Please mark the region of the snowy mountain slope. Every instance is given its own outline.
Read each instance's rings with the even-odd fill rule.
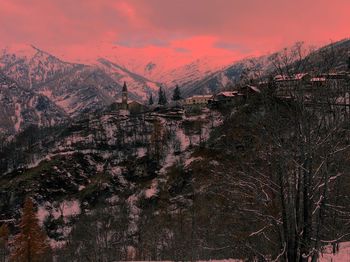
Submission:
[[[210,74],[205,77],[198,80],[188,85],[186,84],[184,85],[183,92],[186,96],[190,96],[196,94],[210,94],[219,92],[228,88],[232,88],[236,83],[240,81],[242,76],[250,78],[262,77],[266,76],[276,70],[275,66],[273,64],[273,59],[277,56],[286,52],[289,54],[293,52],[294,46],[290,47],[274,53],[257,57],[247,58],[236,62],[224,68]],[[297,57],[293,58],[297,60]]]
[[[152,92],[154,95],[159,86],[154,82],[149,80],[105,59],[99,59],[90,65],[76,64],[65,62],[33,46],[25,45],[7,47],[0,51],[0,68],[6,76],[15,80],[21,87],[38,95],[44,96],[52,102],[69,116],[77,116],[81,113],[107,106],[120,98],[121,92],[121,87],[124,81],[129,85],[129,95],[130,99],[142,101],[146,100]]]
[[[162,73],[154,74],[154,76],[159,82],[163,83],[170,88],[174,87],[177,83],[180,86],[189,86],[198,81],[216,72],[225,68],[229,64],[228,62],[224,63],[221,61],[216,61],[215,58],[203,57],[204,58],[197,59],[189,63]]]
[[[258,57],[254,57],[241,60],[230,65],[221,70],[218,70],[194,82],[188,84],[184,83],[183,92],[186,96],[190,96],[194,94],[201,94],[214,93],[227,88],[231,88],[238,81],[239,81],[243,73],[250,77],[257,77],[257,73],[261,78],[277,70],[272,61],[277,57],[286,55],[289,57],[290,69],[296,73],[317,69],[320,72],[327,72],[332,71],[336,72],[348,70],[349,59],[350,41],[349,39],[345,39],[314,50],[302,45],[300,47],[298,42],[294,45],[283,49],[274,53]],[[298,48],[300,48],[301,55],[305,57],[300,60],[298,56]]]
[[[67,73],[50,81],[40,84],[35,88],[35,92],[46,96],[69,115],[74,117],[84,112],[107,106],[114,102],[116,97],[121,91],[121,86],[114,81],[100,69],[94,67],[82,65]]]
[[[181,86],[185,85],[189,85],[206,77],[217,71],[222,69],[233,63],[235,59],[228,57],[212,57],[206,56],[195,59],[188,55],[184,57],[181,55],[176,56],[174,55],[158,55],[148,56],[144,54],[141,54],[135,58],[135,54],[128,54],[131,56],[127,57],[119,52],[118,55],[107,55],[101,56],[112,62],[122,66],[127,69],[155,82],[157,82],[171,89],[177,84]]]
[[[16,216],[16,202],[20,202],[23,195],[31,192],[41,206],[38,211],[51,212],[52,208],[45,210],[57,201],[72,199],[77,199],[80,207],[85,211],[93,209],[97,203],[111,199],[122,201],[128,201],[131,214],[135,215],[131,217],[125,222],[129,223],[130,234],[134,234],[138,229],[139,221],[134,213],[147,208],[141,203],[153,201],[161,185],[167,188],[167,178],[166,174],[170,168],[192,152],[193,147],[208,139],[210,131],[221,122],[212,123],[210,119],[211,115],[207,112],[201,115],[181,120],[172,120],[158,117],[161,128],[161,147],[162,153],[158,160],[151,141],[156,131],[154,122],[146,120],[142,117],[125,119],[107,111],[102,114],[92,114],[87,118],[73,121],[64,126],[49,130],[37,130],[38,137],[34,137],[28,143],[32,145],[28,150],[26,138],[18,141],[17,148],[19,152],[16,157],[9,144],[8,148],[9,152],[3,149],[0,153],[3,160],[0,164],[0,208],[1,212],[0,219]],[[52,233],[51,238],[58,240],[65,240],[59,237],[61,232],[53,228],[48,228]],[[198,121],[202,123],[200,134],[197,127],[190,127],[189,121],[194,122]],[[55,222],[60,224],[59,217],[54,217]],[[13,192],[13,198],[9,198],[8,192]],[[217,112],[217,120],[222,116]],[[12,207],[6,208],[10,202]]]
[[[120,83],[126,82],[128,87],[128,91],[133,95],[136,100],[142,101],[146,100],[152,93],[153,97],[158,91],[159,85],[157,82],[149,80],[147,78],[132,72],[125,68],[108,60],[103,58],[99,58],[96,62],[96,66],[101,69],[112,78],[115,82]]]
[[[7,47],[0,52],[0,67],[5,74],[13,79],[22,86],[27,88],[31,88],[39,84],[52,79],[57,76],[64,75],[78,65],[61,61],[61,60],[33,46],[27,45],[22,45],[20,46],[15,46]]]
[[[7,77],[0,71],[0,133],[9,133],[11,134],[19,131],[31,125],[44,126],[50,126],[61,123],[67,119],[67,116],[64,111],[59,108],[46,97],[23,88],[17,85],[17,83]]]
[[[216,93],[220,91],[233,84],[239,80],[245,68],[250,64],[249,60],[243,60],[226,67],[223,69],[212,72],[204,77],[195,79],[195,81],[188,83],[184,83],[182,90],[184,96],[191,96],[197,94],[211,94]],[[258,62],[262,62],[267,58],[262,57],[257,59]]]

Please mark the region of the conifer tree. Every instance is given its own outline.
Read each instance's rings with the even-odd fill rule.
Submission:
[[[158,103],[159,105],[163,105],[167,104],[167,100],[165,92],[162,87],[159,88],[158,97]]]
[[[154,103],[152,93],[149,98],[149,105],[153,105]]]
[[[10,261],[17,262],[45,262],[50,260],[47,256],[50,249],[48,244],[46,235],[39,226],[37,217],[34,208],[33,201],[28,197],[25,201],[22,215],[21,220],[19,225],[20,229],[19,234],[15,237],[14,242],[14,246]]]
[[[176,85],[176,86],[173,93],[173,101],[177,101],[182,99],[181,94],[181,93],[180,89],[178,85]]]
[[[164,90],[163,91],[163,97],[164,105],[166,105],[168,103],[166,94]]]

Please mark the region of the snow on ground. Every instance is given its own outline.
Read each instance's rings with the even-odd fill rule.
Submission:
[[[37,216],[39,220],[39,223],[42,225],[47,217],[51,214],[54,218],[55,219],[57,219],[62,216],[63,217],[65,222],[68,222],[69,218],[72,217],[79,215],[81,212],[80,206],[80,202],[77,200],[66,200],[60,203],[56,203],[52,204],[48,202],[43,205],[44,206],[39,206],[38,209]]]
[[[195,262],[243,262],[242,260],[238,259],[221,259],[217,260],[215,259],[211,259],[209,260],[198,260]],[[160,261],[146,261],[149,262],[173,262],[175,261],[167,260],[164,260]],[[133,261],[130,262],[147,262],[145,261],[140,261],[133,260]]]
[[[37,216],[40,225],[43,226],[45,220],[51,215],[56,220],[62,216],[65,224],[60,227],[57,231],[57,233],[61,233],[65,238],[71,233],[72,227],[67,225],[72,217],[78,216],[81,212],[80,203],[78,200],[72,200],[68,201],[66,200],[60,203],[56,203],[50,204],[52,203],[47,202],[43,205],[38,207]],[[63,247],[66,241],[57,241],[53,239],[49,239],[50,245],[53,249]]]
[[[176,163],[177,157],[174,153],[174,149],[172,148],[170,148],[166,154],[166,158],[164,160],[162,164],[162,168],[158,171],[162,174],[166,172],[165,171]]]
[[[129,217],[130,221],[128,230],[130,233],[134,233],[137,232],[138,226],[139,215],[141,211],[140,210],[137,205],[137,204],[139,200],[139,195],[137,194],[132,194],[127,200],[127,201],[129,208],[130,213]]]
[[[350,262],[350,242],[344,242],[339,244],[339,252],[336,254],[332,254],[332,247],[330,246],[326,246],[324,249],[324,250],[320,256],[319,261],[320,262]]]
[[[145,156],[147,152],[147,149],[144,147],[140,147],[138,148],[137,149],[137,157],[139,157],[140,158]]]
[[[186,167],[192,163],[193,162],[202,160],[202,157],[192,157],[187,159],[186,159],[185,163],[185,167]]]
[[[56,105],[57,105],[66,112],[70,114],[74,112],[74,108],[71,108],[72,101],[71,103],[70,98],[66,98],[68,99],[63,99],[54,101]]]
[[[15,117],[16,115],[15,130],[18,131],[19,131],[21,124],[23,121],[23,119],[21,113],[21,105],[20,103],[16,103],[15,106]]]
[[[156,195],[158,191],[157,186],[158,188],[158,183],[157,179],[153,179],[151,186],[151,187],[145,190],[145,196],[146,198],[150,198]]]
[[[52,97],[52,90],[51,90],[47,88],[47,89],[39,91],[38,93],[47,97],[47,98],[52,99],[53,95]]]
[[[180,141],[181,151],[183,151],[187,149],[189,147],[190,143],[190,139],[185,134],[183,129],[178,128],[176,131],[176,136],[179,141]]]

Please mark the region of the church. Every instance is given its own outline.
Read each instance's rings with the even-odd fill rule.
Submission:
[[[126,82],[124,82],[122,89],[122,96],[121,101],[115,103],[115,108],[119,113],[119,115],[123,115],[125,116],[131,114],[135,114],[142,113],[146,111],[147,111],[147,107],[144,105],[136,101],[132,101],[128,99],[128,90]]]

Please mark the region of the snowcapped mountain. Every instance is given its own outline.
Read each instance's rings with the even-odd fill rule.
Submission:
[[[171,88],[176,85],[183,86],[189,86],[198,81],[224,68],[233,61],[223,63],[222,61],[216,61],[215,58],[209,57],[203,57],[190,62],[186,64],[169,70],[165,72],[154,72],[153,75],[154,79],[157,79],[158,82],[164,83],[167,87]]]
[[[61,60],[31,45],[22,45],[18,46],[12,46],[4,48],[0,53],[0,66],[3,72],[23,87],[30,88],[64,74],[76,67],[77,65],[61,61]]]
[[[0,69],[6,77],[13,80],[18,88],[18,92],[16,94],[18,107],[25,108],[27,101],[27,93],[45,100],[66,116],[75,117],[85,112],[108,106],[109,105],[120,98],[121,88],[124,81],[127,82],[129,89],[129,97],[134,100],[146,100],[151,93],[155,94],[158,89],[157,83],[149,80],[122,67],[105,59],[98,59],[89,65],[66,62],[61,60],[56,57],[33,46],[27,45],[6,47],[0,51]],[[17,131],[21,128],[12,127],[8,126],[9,130],[13,130]],[[27,121],[34,123],[38,122],[35,117],[31,120]]]
[[[247,68],[251,62],[251,61],[247,59],[245,60],[239,61],[220,69],[213,71],[209,71],[202,77],[196,77],[192,78],[192,81],[184,82],[182,86],[182,92],[184,96],[190,96],[196,94],[212,94],[220,91],[233,84],[239,80],[245,68]],[[256,59],[256,66],[263,68],[265,67],[265,63],[266,57],[261,57]]]
[[[130,58],[124,54],[120,54],[120,50],[114,55],[109,55],[105,54],[101,56],[115,64],[121,65],[123,67],[154,82],[163,84],[162,85],[171,89],[176,85],[184,86],[188,86],[234,63],[234,58],[226,57],[211,57],[207,56],[195,59],[189,56],[178,56],[167,54],[161,55],[148,56],[140,54],[135,58],[135,54],[129,54]]]
[[[208,73],[207,75],[202,78],[198,78],[194,81],[183,85],[183,92],[184,96],[190,96],[196,94],[213,94],[228,88],[232,88],[241,78],[243,73],[248,77],[252,78],[265,76],[270,73],[276,70],[275,66],[273,64],[273,59],[277,56],[283,52],[291,52],[293,47],[267,55],[262,56],[258,57],[247,58],[233,63],[223,68],[213,72]]]
[[[70,116],[75,117],[82,113],[104,107],[114,102],[116,97],[121,91],[121,86],[117,83],[101,70],[98,68],[90,66],[80,65],[82,66],[77,67],[65,74],[50,81],[42,83],[35,88],[35,92],[44,95],[63,110]]]
[[[114,44],[100,43],[102,44],[85,49],[83,54],[77,50],[73,51],[65,50],[61,52],[63,57],[67,60],[80,63],[89,64],[94,64],[101,59],[106,60],[128,71],[143,77],[153,82],[160,83],[165,87],[171,88],[175,85],[188,85],[206,77],[211,74],[228,66],[233,64],[236,58],[222,55],[216,56],[211,56],[195,57],[189,52],[184,51],[180,52],[159,48],[130,48]]]
[[[46,97],[21,87],[15,82],[6,76],[0,71],[0,133],[15,133],[31,125],[42,126],[52,126],[56,124],[61,123],[67,119],[66,113],[53,103]]]
[[[142,76],[132,72],[125,68],[104,58],[99,58],[96,62],[96,66],[101,69],[115,81],[115,82],[120,83],[126,82],[128,85],[128,90],[132,96],[132,98],[137,100],[142,101],[146,100],[150,95],[150,94],[155,95],[158,90],[159,86],[157,82],[150,80]]]
[[[184,96],[189,96],[193,94],[212,93],[221,89],[239,76],[243,67],[240,63],[232,65],[231,58],[219,59],[211,57],[204,57],[193,61],[191,57],[184,55],[177,57],[171,54],[158,55],[146,54],[131,54],[127,52],[123,53],[124,49],[113,49],[99,50],[98,56],[94,56],[87,60],[85,64],[80,63],[66,62],[48,53],[30,45],[9,46],[0,51],[0,68],[7,77],[14,80],[23,92],[18,92],[18,107],[25,108],[26,100],[22,96],[24,91],[29,92],[34,96],[44,98],[55,108],[66,116],[76,117],[83,113],[103,108],[120,99],[121,87],[125,81],[128,85],[129,97],[133,100],[146,101],[151,94],[156,97],[160,84],[164,86],[167,92],[171,92],[175,85],[179,85]],[[21,129],[12,126],[9,130],[17,131]],[[40,122],[33,117],[32,123]],[[173,62],[169,66],[169,61]],[[44,125],[49,123],[40,123]]]

